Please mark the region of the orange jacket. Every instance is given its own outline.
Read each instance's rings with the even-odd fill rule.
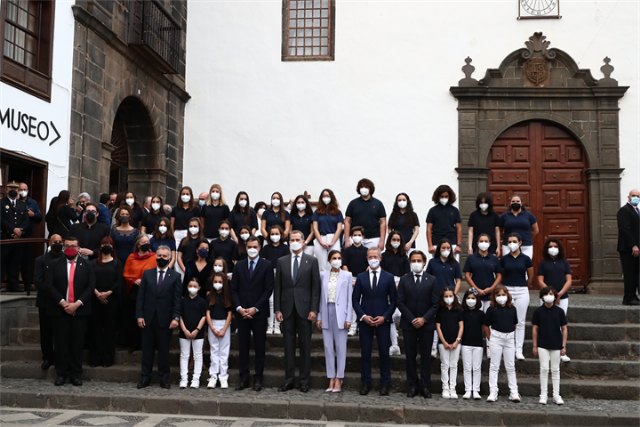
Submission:
[[[128,295],[136,280],[141,279],[145,270],[157,267],[156,259],[154,251],[143,255],[140,255],[136,252],[129,255],[126,261],[123,272],[123,277],[125,281]]]

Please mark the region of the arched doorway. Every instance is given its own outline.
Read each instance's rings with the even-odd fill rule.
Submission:
[[[525,205],[529,206],[538,219],[540,230],[534,241],[534,266],[540,261],[544,240],[548,237],[558,237],[562,242],[573,271],[573,287],[577,290],[583,290],[589,282],[590,251],[589,226],[589,198],[586,171],[588,167],[586,156],[580,142],[562,128],[550,122],[540,121],[529,121],[512,126],[501,134],[492,145],[487,162],[487,166],[489,170],[488,189],[493,194],[496,210],[500,213],[506,210],[510,195],[514,193],[521,196]]]

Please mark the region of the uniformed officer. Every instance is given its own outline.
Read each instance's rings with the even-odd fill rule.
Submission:
[[[2,276],[6,273],[7,281],[7,287],[10,292],[19,292],[19,276],[22,259],[23,245],[14,243],[10,244],[6,240],[17,240],[22,238],[27,220],[27,205],[18,198],[18,183],[13,181],[6,184],[7,196],[0,201],[0,213],[1,233],[0,237],[4,241],[0,249],[2,262],[0,267],[2,270]]]
[[[34,237],[33,233],[36,225],[42,221],[43,217],[36,200],[29,196],[29,189],[27,183],[21,182],[18,189],[19,200],[23,201],[27,206],[25,226],[23,231],[22,238]],[[34,258],[33,253],[33,244],[24,243],[21,263],[21,273],[25,289],[29,295],[33,282],[33,269],[31,261]]]

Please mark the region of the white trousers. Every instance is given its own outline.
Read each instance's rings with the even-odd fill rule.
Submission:
[[[392,324],[390,326],[390,335],[391,345],[394,346],[398,346],[398,332],[397,328],[400,322],[401,316],[400,310],[396,308],[392,316],[392,320],[393,320]]]
[[[201,375],[203,362],[203,349],[204,339],[197,339],[193,340],[182,338],[179,339],[180,349],[180,371],[181,381],[188,381],[188,363],[191,350],[193,350],[194,365],[192,381],[199,381]]]
[[[208,328],[208,339],[210,347],[210,356],[209,379],[214,380],[218,379],[222,381],[228,380],[228,363],[230,347],[230,330],[227,328],[225,335],[221,338],[214,335],[210,328]],[[223,328],[225,324],[226,320],[212,320],[215,329],[219,330]]]
[[[458,363],[461,349],[460,344],[453,350],[446,350],[443,344],[438,344],[441,363],[441,377],[443,390],[450,390],[455,391],[457,380]]]
[[[526,315],[530,300],[530,295],[527,286],[507,286],[507,288],[512,297],[514,307],[516,308],[518,321],[515,332],[515,350],[516,354],[523,354],[523,349],[525,334]]]
[[[549,371],[551,371],[553,397],[560,397],[560,350],[549,350],[542,348],[538,348],[539,361],[540,365],[540,389],[541,387],[540,396],[543,397],[547,397],[548,391],[548,381]]]
[[[508,386],[511,393],[518,393],[518,389],[516,376],[515,365],[514,332],[508,333],[501,333],[492,329],[489,344],[490,351],[489,384],[490,393],[498,394],[498,376],[501,360],[504,356],[504,365],[507,376]]]
[[[328,253],[332,250],[340,250],[340,242],[339,240],[332,246],[328,249],[325,249],[320,243],[318,239],[314,240],[313,253],[318,261],[319,267],[321,273],[330,269],[330,265],[328,259]],[[321,237],[322,241],[327,244],[330,243],[334,236],[334,234],[328,234]]]
[[[374,248],[378,247],[378,246],[380,239],[381,238],[365,238],[362,243],[367,249]]]
[[[483,355],[483,347],[469,346],[465,346],[461,346],[461,351],[463,363],[463,368],[465,392],[470,392],[474,391],[480,393],[481,373],[481,367]]]

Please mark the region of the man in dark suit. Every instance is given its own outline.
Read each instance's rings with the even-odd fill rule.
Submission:
[[[287,391],[294,388],[296,344],[296,337],[300,346],[300,356],[301,360],[299,384],[300,391],[307,393],[309,389],[309,380],[311,369],[311,343],[312,325],[316,319],[319,308],[320,294],[320,280],[318,263],[315,257],[303,253],[303,246],[304,236],[301,231],[295,230],[290,233],[289,242],[291,253],[278,259],[276,269],[274,292],[274,310],[276,319],[283,327],[285,354],[285,383],[278,391]]]
[[[639,290],[640,274],[640,189],[632,189],[628,195],[628,202],[618,210],[617,215],[618,235],[617,250],[619,253],[622,269],[624,284],[624,290],[623,305],[639,305],[640,303],[637,294]]]
[[[49,239],[49,246],[47,252],[35,259],[33,276],[37,291],[36,307],[38,307],[39,321],[40,344],[42,355],[42,362],[41,366],[42,370],[48,370],[50,366],[54,364],[55,358],[53,336],[53,319],[48,312],[48,295],[45,289],[45,278],[47,270],[54,264],[63,258],[63,240],[61,236],[57,234],[52,234]]]
[[[152,268],[144,271],[141,281],[136,302],[136,316],[138,325],[142,330],[142,349],[141,376],[136,388],[144,388],[149,386],[156,349],[158,354],[158,369],[160,386],[166,389],[170,388],[169,352],[172,333],[179,325],[182,289],[181,275],[168,267],[171,257],[171,249],[161,244],[156,251],[157,268]]]
[[[273,266],[268,260],[259,257],[260,242],[257,237],[252,236],[247,239],[246,244],[248,258],[241,260],[235,265],[231,285],[232,298],[237,318],[239,349],[239,368],[240,382],[235,390],[241,390],[249,387],[250,378],[249,363],[249,357],[252,333],[255,356],[255,369],[253,390],[260,391],[263,387],[263,378],[267,327],[269,315],[269,298],[273,291],[274,283]]]
[[[58,386],[63,385],[69,380],[75,387],[82,385],[81,377],[84,342],[91,312],[91,304],[95,286],[95,275],[93,269],[88,261],[78,256],[78,239],[69,235],[64,241],[64,257],[50,266],[45,272],[45,291],[49,297],[49,313],[53,318],[53,326],[55,357],[55,366],[57,377],[54,384]]]
[[[18,183],[12,181],[6,185],[7,189],[7,197],[0,199],[0,216],[1,232],[0,239],[7,241],[11,239],[12,243],[4,242],[0,247],[1,257],[0,267],[3,277],[6,273],[8,291],[13,292],[19,292],[19,276],[23,259],[24,244],[18,243],[23,237],[25,228],[28,228],[27,205],[19,199],[18,190]]]
[[[353,293],[353,305],[359,324],[359,337],[361,348],[361,383],[360,395],[367,395],[371,388],[371,360],[373,340],[373,336],[376,336],[379,354],[381,378],[380,396],[385,396],[389,394],[391,384],[389,348],[391,344],[390,337],[390,326],[396,306],[397,292],[393,275],[380,269],[381,253],[379,248],[368,248],[367,255],[369,270],[359,274],[357,277]]]
[[[401,277],[398,287],[398,308],[402,314],[400,324],[403,334],[406,358],[407,397],[414,397],[419,393],[426,398],[431,398],[431,356],[430,352],[432,344],[435,325],[434,321],[438,306],[438,295],[433,291],[435,283],[435,277],[425,272],[426,256],[422,251],[416,250],[410,254],[410,263],[412,273],[408,273]],[[420,379],[418,380],[416,369],[416,358],[419,350],[421,360]]]

